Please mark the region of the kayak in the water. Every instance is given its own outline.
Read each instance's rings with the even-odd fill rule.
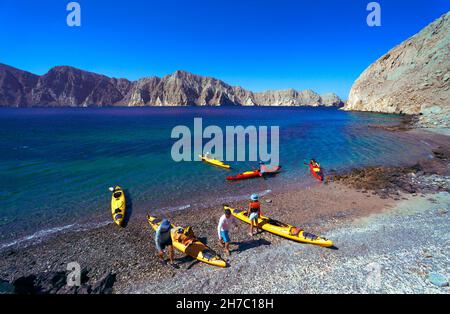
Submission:
[[[112,217],[114,221],[117,225],[122,226],[125,217],[126,205],[125,195],[123,189],[119,186],[114,187],[116,188],[111,188],[112,192],[111,205],[111,209]]]
[[[311,174],[317,179],[317,180],[322,181],[324,180],[324,176],[321,168],[320,167],[316,167],[310,164],[310,166],[309,164]]]
[[[227,263],[216,253],[200,241],[190,232],[186,232],[188,228],[177,227],[171,224],[171,233],[172,241],[174,248],[187,255],[202,262],[215,266],[224,268],[227,267]],[[148,222],[155,232],[161,223],[162,220],[152,216],[148,215],[147,218]]]
[[[228,176],[226,179],[229,181],[234,181],[248,179],[252,178],[261,177],[262,175],[260,171],[258,170],[251,170],[253,171],[249,171],[238,174],[234,176]]]
[[[210,164],[215,166],[220,167],[227,169],[229,169],[231,168],[230,165],[226,165],[225,163],[221,161],[205,155],[199,155],[199,158],[203,161]]]
[[[308,165],[306,162],[305,165],[309,166],[310,171],[311,173],[317,180],[322,181],[324,180],[324,176],[323,171],[319,163],[317,163],[313,158]]]
[[[324,247],[332,247],[333,243],[331,240],[308,233],[301,229],[295,227],[291,225],[283,223],[267,217],[261,215],[258,219],[258,228],[279,236],[288,239],[298,242],[316,245]],[[250,225],[250,220],[246,210],[234,209],[224,204],[224,209],[229,209],[234,217]]]
[[[226,179],[229,181],[234,181],[247,179],[260,177],[272,175],[279,173],[281,169],[281,166],[278,166],[274,168],[269,168],[265,167],[261,170],[254,170],[241,173],[234,176],[228,176]]]

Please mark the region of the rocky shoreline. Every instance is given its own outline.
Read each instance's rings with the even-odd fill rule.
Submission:
[[[48,239],[38,244],[23,248],[12,247],[0,252],[0,290],[4,292],[29,293],[148,293],[173,292],[161,288],[158,283],[175,278],[181,278],[192,273],[214,272],[233,276],[240,272],[242,256],[252,256],[258,261],[274,250],[279,251],[282,247],[294,245],[273,235],[263,233],[250,240],[247,234],[247,226],[241,225],[233,234],[233,253],[229,261],[232,267],[223,270],[215,269],[177,253],[176,258],[176,268],[161,264],[155,255],[153,234],[144,216],[133,215],[125,229],[119,229],[113,224],[82,232],[68,232]],[[375,214],[383,215],[400,204],[412,198],[426,201],[433,205],[436,201],[434,195],[450,194],[450,178],[448,137],[429,133],[427,140],[433,145],[433,156],[426,160],[418,161],[416,165],[405,167],[377,167],[357,169],[341,174],[331,174],[326,183],[312,187],[268,194],[262,198],[264,214],[301,227],[310,232],[330,237],[343,226],[351,226],[354,221]],[[180,212],[167,213],[168,218],[178,224],[193,226],[195,233],[214,250],[221,253],[221,247],[216,235],[216,223],[222,213],[221,205],[205,208],[193,208]],[[49,286],[49,282],[61,283],[68,263],[78,262],[89,278],[79,289],[68,289],[62,285]],[[331,252],[320,248],[306,248],[317,253],[317,261],[326,265]],[[246,207],[246,201],[230,203],[235,207]],[[337,245],[347,245],[339,240]],[[215,288],[210,292],[220,292]]]

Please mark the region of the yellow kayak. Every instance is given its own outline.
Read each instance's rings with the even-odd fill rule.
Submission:
[[[194,238],[189,239],[183,238],[182,232],[184,228],[172,225],[171,234],[174,248],[187,255],[204,263],[223,268],[227,267],[227,263],[218,255],[208,247],[200,241]],[[152,228],[156,231],[162,221],[155,217],[147,216],[148,222]]]
[[[207,157],[203,155],[199,155],[199,158],[201,158],[201,160],[212,165],[220,167],[227,169],[229,169],[231,168],[230,165],[227,165],[223,162],[219,160],[213,158]]]
[[[283,223],[264,216],[261,216],[258,220],[258,226],[262,229],[273,234],[280,236],[284,238],[303,243],[312,244],[324,247],[332,247],[333,243],[332,241],[306,232],[300,229],[294,227],[288,224]],[[250,221],[247,215],[247,211],[245,210],[234,209],[224,205],[224,209],[229,209],[234,217],[250,225]]]
[[[126,205],[125,195],[123,190],[120,186],[116,186],[113,191],[112,195],[111,204],[111,208],[112,216],[114,221],[117,225],[121,226],[123,222],[125,217]]]

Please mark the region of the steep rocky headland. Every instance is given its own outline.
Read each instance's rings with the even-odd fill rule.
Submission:
[[[162,78],[156,77],[143,78],[136,81],[130,81],[126,79],[116,79],[70,67],[64,66],[54,67],[41,77],[0,63],[0,106],[13,107],[33,107],[37,106],[54,107],[71,106],[75,107],[98,106],[192,106],[220,106],[224,105],[251,106],[343,106],[342,100],[336,94],[326,94],[322,96],[310,90],[302,91],[290,90],[255,93],[239,87],[231,86],[218,79],[196,75],[185,71],[178,71]]]
[[[450,115],[450,11],[426,27],[417,34],[402,43],[384,55],[363,72],[351,89],[348,101],[343,109],[348,110],[411,114],[419,116],[418,125],[422,127],[437,127],[446,128],[450,127],[449,119]]]

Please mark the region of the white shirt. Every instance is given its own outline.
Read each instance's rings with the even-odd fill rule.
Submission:
[[[219,223],[217,228],[219,237],[222,236],[219,234],[223,231],[229,231],[231,224],[232,224],[236,225],[236,221],[234,217],[232,216],[229,217],[231,218],[226,218],[225,214],[220,218]]]

